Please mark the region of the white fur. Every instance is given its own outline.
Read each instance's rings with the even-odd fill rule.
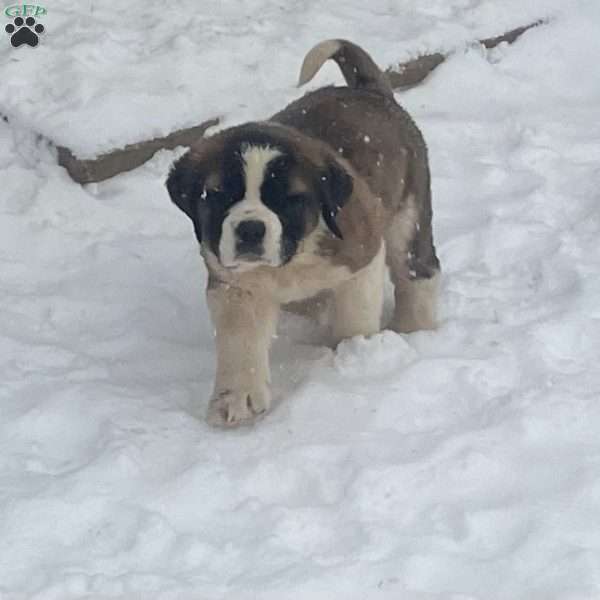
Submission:
[[[242,152],[246,191],[244,198],[233,207],[223,222],[221,239],[219,249],[222,264],[229,268],[247,269],[263,264],[277,266],[281,264],[281,244],[282,226],[278,216],[261,202],[260,189],[263,182],[266,168],[269,162],[280,154],[279,150],[266,146],[249,146]],[[239,259],[236,255],[236,239],[235,228],[244,220],[256,220],[264,223],[266,231],[263,243],[264,252],[262,262],[249,262]]]
[[[406,280],[396,285],[395,294],[396,305],[394,315],[390,328],[403,333],[408,333],[420,330],[431,330],[437,327],[437,301],[439,290],[440,272],[428,279],[422,279]]]
[[[269,357],[269,349],[277,324],[278,307],[269,296],[231,286],[221,286],[207,291],[207,300],[216,332],[217,370],[213,394],[208,413],[208,421],[214,425],[231,426],[251,421],[269,409],[271,403]]]
[[[338,286],[334,291],[331,319],[331,331],[334,344],[344,339],[358,335],[372,335],[380,331],[384,296],[384,284],[386,268],[385,255],[385,243],[382,241],[380,250],[368,265],[356,273],[352,278]]]
[[[242,268],[230,269],[224,268],[220,260],[204,244],[201,248],[201,253],[209,268],[222,283],[270,294],[280,304],[300,301],[311,297],[323,290],[331,290],[352,276],[350,269],[344,265],[332,265],[329,258],[318,253],[319,240],[324,235],[328,235],[326,225],[321,221],[312,233],[303,239],[296,255],[286,264],[275,268],[259,263],[251,263],[256,267],[251,270]]]
[[[342,46],[339,40],[329,39],[318,44],[309,51],[304,60],[301,69],[298,85],[299,87],[305,84],[313,78],[325,62],[336,54]]]

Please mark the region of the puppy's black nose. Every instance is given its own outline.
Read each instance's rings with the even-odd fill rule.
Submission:
[[[236,236],[241,244],[255,245],[262,242],[266,232],[265,224],[261,221],[255,220],[249,220],[240,222],[236,229]]]

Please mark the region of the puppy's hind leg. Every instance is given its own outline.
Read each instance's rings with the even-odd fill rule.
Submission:
[[[429,278],[416,278],[399,281],[395,280],[395,305],[394,316],[389,326],[392,330],[403,333],[408,333],[421,330],[433,330],[437,327],[436,311],[439,282],[439,271]]]
[[[432,239],[430,210],[420,211],[416,210],[413,197],[409,196],[407,209],[395,217],[388,229],[386,236],[388,247],[388,263],[390,270],[390,276],[395,289],[395,304],[394,313],[388,328],[399,332],[406,333],[422,330],[431,330],[436,328],[437,322],[436,314],[440,273],[439,261],[436,254]]]
[[[333,292],[331,307],[331,329],[332,341],[334,345],[343,339],[359,335],[369,336],[380,331],[382,314],[385,271],[385,244],[382,239],[380,250],[368,265],[355,274],[351,279],[338,286]]]

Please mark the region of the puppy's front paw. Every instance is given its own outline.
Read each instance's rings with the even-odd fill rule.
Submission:
[[[233,427],[245,424],[250,424],[269,409],[271,402],[270,392],[268,386],[257,386],[250,389],[242,389],[238,390],[228,389],[217,392],[210,402],[206,421],[212,426],[227,427]]]

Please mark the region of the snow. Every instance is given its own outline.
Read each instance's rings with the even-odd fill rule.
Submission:
[[[600,10],[595,2],[468,0],[391,3],[280,3],[255,0],[252,4],[181,2],[170,12],[159,2],[130,2],[122,13],[111,3],[48,4],[47,35],[37,49],[3,50],[0,106],[11,108],[11,125],[0,121],[0,395],[0,596],[1,600],[144,599],[219,599],[594,600],[600,596],[600,245],[600,84],[597,77]],[[319,330],[298,317],[285,317],[273,347],[275,409],[254,427],[231,431],[211,430],[198,415],[206,408],[214,371],[213,333],[203,296],[206,279],[188,220],[171,205],[162,182],[176,152],[162,152],[138,170],[86,188],[73,184],[35,130],[90,151],[201,120],[220,108],[230,121],[264,117],[300,93],[293,88],[299,63],[313,41],[342,34],[364,45],[384,66],[426,48],[460,46],[465,40],[494,34],[549,14],[550,22],[493,51],[463,45],[425,84],[399,96],[421,126],[431,149],[435,235],[443,270],[440,330],[401,336],[392,332],[344,341],[335,352],[318,344]],[[322,79],[340,76],[331,68]]]
[[[489,2],[427,0],[415,6],[379,0],[366,4],[363,0],[345,0],[342,11],[315,1],[255,0],[240,3],[233,0],[181,0],[168,6],[160,0],[130,0],[124,4],[95,0],[45,2],[48,13],[44,18],[43,52],[16,51],[7,43],[0,49],[0,70],[3,74],[3,84],[0,88],[0,112],[72,150],[81,158],[88,158],[124,145],[167,134],[177,128],[193,126],[219,115],[227,121],[241,121],[277,111],[297,93],[293,88],[304,53],[315,43],[335,36],[358,40],[371,50],[379,64],[390,65],[427,51],[450,50],[479,38],[488,37],[570,8],[572,1],[529,0],[526,7],[519,0],[504,0],[504,10],[488,8]]]

